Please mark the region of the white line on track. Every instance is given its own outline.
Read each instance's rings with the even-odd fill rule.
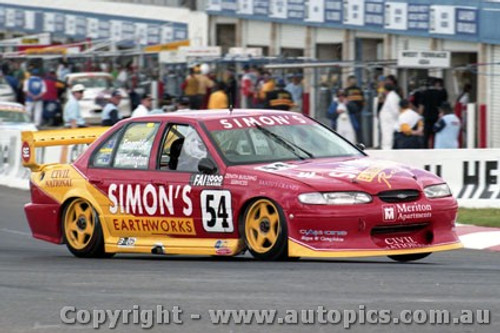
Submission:
[[[31,236],[31,234],[30,233],[14,230],[3,228],[1,229],[0,230],[0,231],[12,234],[20,235],[25,236]]]

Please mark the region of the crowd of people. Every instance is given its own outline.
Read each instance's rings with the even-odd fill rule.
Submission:
[[[165,111],[240,108],[250,109],[255,108],[283,110],[302,112],[304,91],[300,72],[274,78],[270,72],[256,66],[244,65],[239,73],[230,67],[215,75],[207,64],[191,66],[180,86],[182,93],[180,97],[164,96],[159,92],[161,102],[159,109],[153,109],[153,97],[148,92],[138,95],[130,88],[132,118]],[[455,114],[454,109],[448,100],[448,94],[440,78],[431,78],[425,87],[414,90],[405,99],[395,76],[380,77],[377,89],[378,97],[378,106],[376,112],[378,118],[381,149],[438,148],[458,148],[462,121]],[[48,108],[61,109],[63,125],[67,127],[78,127],[87,126],[81,114],[78,101],[82,99],[86,88],[81,84],[72,85],[64,98],[65,104],[61,103],[66,90],[65,79],[71,71],[67,63],[61,61],[57,68],[48,71],[42,76],[39,69],[14,62],[2,66],[3,75],[15,91],[18,102],[24,103],[36,126],[42,126]],[[349,76],[345,88],[337,91],[336,96],[329,107],[327,114],[331,120],[333,129],[352,142],[362,143],[362,112],[366,107],[365,94],[358,84],[355,76]],[[118,107],[123,97],[121,90],[113,90],[101,114],[103,126],[111,126],[121,119]],[[131,85],[134,76],[128,66],[118,67],[114,76],[118,85],[126,87]],[[462,93],[457,100],[457,105],[465,105],[469,102],[470,85],[465,85]]]
[[[181,85],[183,95],[189,99],[189,108],[193,110],[206,109],[222,109],[230,107],[250,109],[255,108],[302,111],[302,98],[303,94],[302,79],[300,74],[287,75],[289,82],[282,78],[276,79],[272,77],[270,72],[256,66],[243,65],[243,72],[237,75],[234,69],[226,69],[220,76],[218,80],[215,75],[202,66],[196,65],[189,69],[189,73]]]
[[[443,80],[439,78],[431,78],[426,86],[417,89],[404,98],[395,76],[391,75],[380,78],[378,89],[378,106],[376,112],[378,119],[380,138],[380,149],[394,149],[458,148],[461,128],[461,119],[455,115],[455,110],[449,102]],[[362,89],[357,84],[356,76],[349,76],[346,88],[338,91],[328,110],[328,116],[332,121],[332,128],[352,142],[361,142],[362,126],[361,115],[366,103]],[[464,85],[464,91],[457,100],[457,107],[462,109],[469,101],[470,85]]]

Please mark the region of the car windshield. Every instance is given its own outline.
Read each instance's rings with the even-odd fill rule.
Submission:
[[[91,88],[99,88],[108,89],[112,87],[112,81],[109,77],[103,76],[89,76],[87,77],[78,77],[71,80],[71,84],[72,86],[76,84],[83,84],[86,89]]]
[[[230,163],[236,165],[241,164],[262,163],[289,160],[349,156],[358,156],[362,155],[358,150],[335,133],[316,123],[310,122],[306,124],[291,125],[263,126],[256,124],[250,127],[233,129],[209,130],[210,134],[221,152]]]
[[[0,108],[0,122],[24,123],[29,123],[30,121],[29,117],[25,112],[15,111],[11,111],[1,110]]]

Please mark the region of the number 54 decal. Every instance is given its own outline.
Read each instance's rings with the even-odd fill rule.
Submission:
[[[202,219],[204,230],[208,232],[233,232],[234,228],[232,216],[231,201],[231,193],[227,190],[204,190],[200,194],[202,214]]]

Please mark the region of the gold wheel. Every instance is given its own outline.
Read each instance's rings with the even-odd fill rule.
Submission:
[[[82,250],[88,246],[95,231],[96,225],[96,213],[88,202],[83,199],[76,199],[70,203],[66,210],[64,221],[64,227],[66,239],[69,246],[76,250]]]
[[[245,233],[248,246],[257,253],[262,254],[268,253],[276,244],[280,236],[281,226],[280,215],[277,206],[271,201],[267,199],[259,199],[252,204],[248,210],[245,219]]]

